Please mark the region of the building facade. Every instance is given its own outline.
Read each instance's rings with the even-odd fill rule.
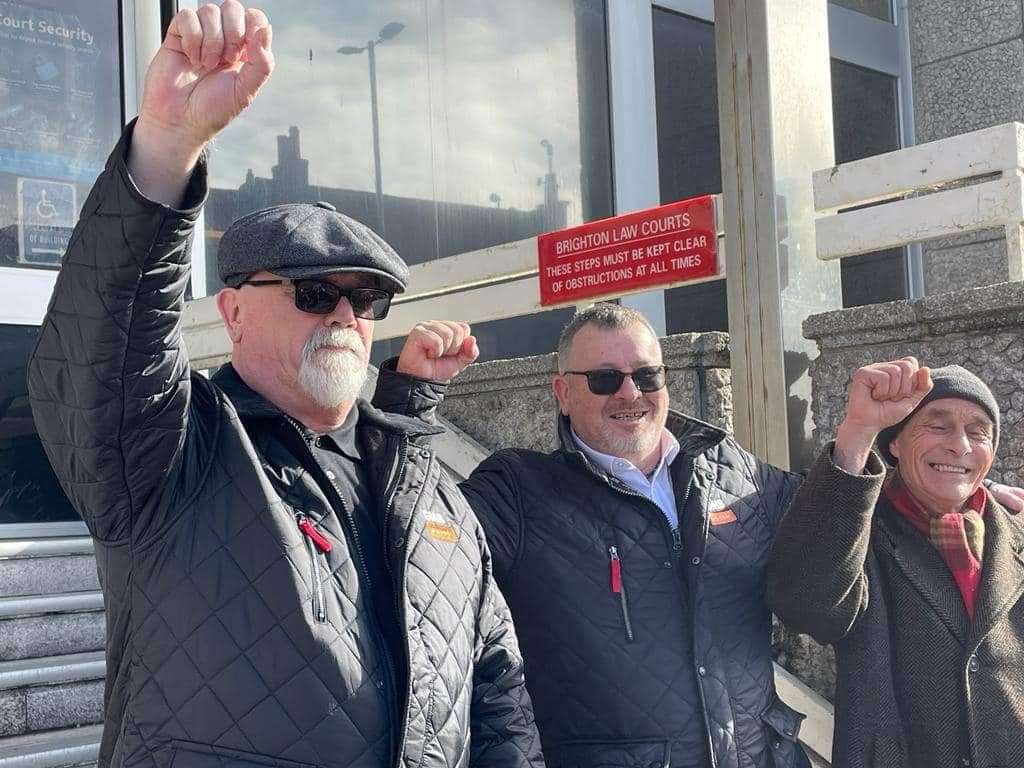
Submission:
[[[634,209],[722,191],[713,1],[709,0],[564,0],[483,6],[467,2],[291,3],[267,0],[261,4],[274,22],[277,72],[247,116],[218,138],[210,158],[212,192],[203,222],[205,237],[194,247],[193,297],[216,293],[215,250],[223,229],[239,214],[277,202],[325,199],[383,233],[413,265],[468,252]],[[177,4],[126,0],[2,0],[0,9],[0,85],[5,95],[0,117],[0,377],[0,531],[32,531],[9,526],[75,520],[53,484],[33,431],[24,388],[24,367],[66,243],[87,191],[124,122],[134,114],[145,64]],[[1022,60],[1020,8],[1009,2],[1001,12],[978,9],[967,36],[944,1],[846,0],[828,5],[835,159],[839,163],[1012,118],[1024,111],[1024,93],[1008,65]],[[950,282],[999,280],[1000,240],[996,235],[845,259],[842,266],[842,304],[850,306],[922,295]],[[636,301],[665,333],[728,329],[726,279],[646,294]],[[476,325],[484,360],[547,353],[572,307]],[[962,272],[963,252],[983,252],[991,267]],[[379,361],[395,350],[387,340],[374,353]]]

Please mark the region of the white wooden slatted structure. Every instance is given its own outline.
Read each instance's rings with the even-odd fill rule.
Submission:
[[[816,221],[817,253],[820,259],[829,260],[918,242],[999,227],[1006,233],[1010,280],[1024,280],[1024,242],[1022,238],[1024,206],[1024,123],[1009,123],[843,164],[813,174],[815,209],[826,214]],[[835,210],[874,203],[878,205],[840,212]]]

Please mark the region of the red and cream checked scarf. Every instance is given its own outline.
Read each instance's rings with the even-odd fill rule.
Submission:
[[[913,496],[900,477],[898,471],[890,473],[883,487],[884,493],[892,504],[938,551],[949,568],[963,598],[967,613],[973,621],[976,595],[981,576],[984,541],[984,512],[987,499],[987,490],[982,486],[969,498],[964,512],[954,512],[941,515],[930,514],[920,502]]]

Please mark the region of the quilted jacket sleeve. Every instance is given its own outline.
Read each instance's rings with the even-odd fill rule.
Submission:
[[[199,166],[185,195],[186,210],[174,210],[146,199],[130,180],[125,160],[133,126],[128,127],[91,191],[69,245],[29,367],[28,384],[34,419],[45,449],[61,484],[97,539],[116,542],[162,525],[167,506],[154,498],[171,474],[180,471],[190,396],[189,368],[181,337],[180,318],[188,275],[188,244],[206,189],[205,166]]]
[[[500,583],[510,578],[518,560],[522,533],[522,517],[520,505],[520,482],[513,469],[517,459],[515,451],[508,450],[495,453],[482,462],[467,479],[460,484],[460,489],[483,527],[493,560],[493,567]]]
[[[475,662],[471,719],[470,764],[471,768],[498,768],[525,767],[544,768],[539,737],[534,720],[532,704],[524,681],[524,666],[509,609],[494,580],[489,550],[481,532],[480,541],[483,553],[483,588],[481,606],[478,616],[478,648]]]
[[[757,467],[757,483],[764,501],[767,514],[772,530],[776,529],[803,480],[802,475],[783,470],[766,462],[755,459]]]
[[[880,458],[873,454],[863,475],[852,475],[835,466],[829,445],[816,462],[785,515],[775,537],[767,568],[767,599],[772,611],[792,630],[809,634],[822,644],[834,643],[847,635],[867,605],[868,583],[865,571],[873,512],[885,477]]]

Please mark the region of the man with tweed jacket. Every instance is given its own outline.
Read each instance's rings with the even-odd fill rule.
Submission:
[[[796,495],[779,528],[768,567],[768,597],[773,610],[790,627],[836,647],[838,672],[833,763],[837,768],[957,768],[1023,765],[1024,749],[1024,532],[982,485],[992,465],[999,438],[1000,410],[989,388],[976,376],[958,365],[930,370],[911,358],[861,367],[852,377],[845,418]],[[872,446],[877,437],[878,451],[894,468],[888,474]]]

